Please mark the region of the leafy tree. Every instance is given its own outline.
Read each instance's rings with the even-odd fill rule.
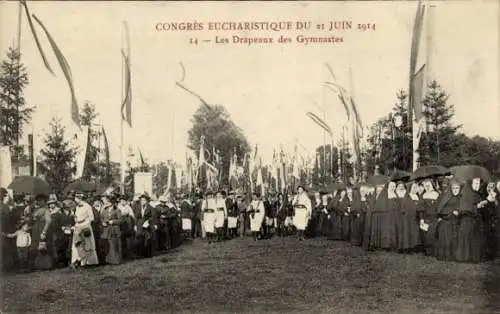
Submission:
[[[411,171],[412,165],[412,124],[408,120],[407,95],[404,91],[400,90],[397,94],[397,100],[391,112],[386,116],[380,119],[371,127],[368,137],[368,147],[366,153],[366,165],[368,174],[372,174],[377,164],[381,173],[389,173],[395,169]],[[402,125],[396,126],[397,117],[401,118]]]
[[[51,186],[57,193],[62,192],[67,185],[71,180],[76,171],[75,161],[76,153],[76,149],[70,146],[70,142],[64,139],[65,129],[61,124],[60,120],[53,118],[50,124],[51,132],[46,134],[45,142],[45,146],[41,151],[41,156],[38,168],[40,172]]]
[[[7,58],[0,63],[0,145],[11,146],[12,163],[24,164],[28,163],[28,159],[24,151],[23,147],[19,145],[19,141],[23,134],[23,128],[25,124],[30,122],[34,107],[27,106],[24,96],[24,90],[29,83],[28,73],[26,68],[20,60],[21,56],[18,50],[11,47],[7,52]]]
[[[224,107],[220,105],[213,105],[209,107],[201,105],[193,116],[192,121],[193,125],[189,132],[188,147],[194,151],[199,152],[201,135],[205,137],[206,160],[215,166],[215,157],[212,152],[218,151],[221,158],[222,180],[221,185],[229,185],[228,174],[230,160],[236,150],[238,160],[243,160],[243,156],[250,151],[250,147],[246,138],[243,132],[231,119]]]
[[[421,141],[419,148],[420,158],[419,162],[421,165],[434,164],[439,164],[445,166],[451,166],[455,164],[457,159],[457,144],[454,140],[458,130],[462,127],[453,125],[452,120],[454,116],[454,106],[448,103],[449,96],[436,81],[434,81],[429,84],[423,103],[423,112],[426,122],[426,129],[424,134],[422,134]]]

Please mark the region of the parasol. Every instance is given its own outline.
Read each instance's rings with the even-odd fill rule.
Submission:
[[[450,170],[442,166],[438,165],[426,165],[428,166],[423,166],[415,170],[415,172],[411,175],[410,179],[413,180],[419,180],[423,179],[436,177],[449,175],[450,174]]]
[[[38,177],[30,176],[18,176],[9,184],[8,188],[14,191],[15,194],[28,194],[33,196],[42,195],[48,196],[51,192],[50,185],[43,179]]]
[[[479,178],[486,182],[490,182],[492,179],[490,172],[482,166],[474,165],[462,165],[449,168],[454,177],[456,179],[463,182],[474,179],[475,178]]]
[[[398,181],[405,181],[405,182],[409,180],[412,174],[409,172],[408,172],[401,170],[395,170],[392,174],[390,178],[390,180],[395,182]]]

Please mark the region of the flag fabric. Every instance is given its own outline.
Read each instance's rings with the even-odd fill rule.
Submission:
[[[140,149],[138,149],[139,153],[141,168],[144,168],[146,165],[145,161],[143,157],[143,155]]]
[[[92,145],[91,130],[89,126],[88,130],[87,135],[87,140],[85,149],[84,162],[82,173],[82,177],[86,178],[90,178],[89,173],[89,169],[91,161],[88,159]]]
[[[128,23],[124,20],[123,27],[125,40],[126,50],[122,50],[123,63],[124,67],[124,96],[122,102],[121,109],[122,119],[132,128],[132,90],[131,81],[132,83],[131,74],[131,62],[130,41]]]
[[[350,100],[352,112],[353,112],[356,123],[356,130],[359,136],[362,137],[363,137],[364,133],[364,129],[360,114],[359,115],[359,110],[358,112],[357,107],[353,98],[351,96]]]
[[[102,127],[102,132],[104,144],[104,152],[106,163],[106,176],[110,176],[111,174],[110,154],[109,149],[109,145],[106,133],[104,127]]]
[[[349,101],[348,101],[343,93],[339,93],[338,96],[339,99],[343,105],[345,109],[348,121],[349,119],[350,121],[350,105]]]
[[[420,45],[420,41],[423,27],[425,8],[422,4],[422,0],[419,0],[418,5],[417,11],[415,17],[412,36],[411,43],[410,60],[409,83],[409,121],[413,121],[413,116],[415,113],[415,108],[417,104],[414,94],[414,81]]]
[[[331,137],[333,134],[332,130],[326,122],[320,118],[315,114],[311,112],[307,112],[306,115],[314,122],[319,126],[325,130]]]
[[[122,54],[124,62],[125,74],[124,72],[125,78],[124,76],[125,84],[125,93],[124,98],[122,102],[121,108],[122,118],[132,128],[131,109],[131,101],[132,97],[131,88],[131,77],[130,62],[128,57],[122,50]]]
[[[28,5],[27,7],[26,1],[22,0],[21,1],[22,6],[23,5],[24,9],[30,29],[35,41],[37,47],[45,66],[49,72],[53,75],[55,75],[51,67],[50,66],[42,47],[38,36],[29,12]]]
[[[420,121],[423,117],[423,106],[422,102],[424,94],[424,81],[425,65],[423,65],[415,74],[412,78],[412,95],[413,103],[412,105],[413,109],[414,117],[416,121]]]
[[[298,157],[298,148],[296,144],[295,146],[293,162],[292,174],[294,178],[298,179],[300,176],[299,166]]]
[[[80,178],[83,176],[87,152],[88,150],[89,141],[90,137],[90,130],[88,126],[83,126],[83,131],[82,129],[83,136],[78,136],[76,139],[76,146],[80,148],[76,156],[76,169],[75,178]]]
[[[69,64],[45,26],[34,14],[33,17],[42,28],[44,31],[48,39],[54,53],[58,61],[62,71],[67,81],[70,90],[71,96],[71,115],[72,119],[77,126],[80,127],[80,120],[78,104],[76,98],[72,76],[71,71]]]

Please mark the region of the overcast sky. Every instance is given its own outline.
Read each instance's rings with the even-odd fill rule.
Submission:
[[[182,73],[178,62],[183,62],[186,69],[185,83],[211,103],[223,104],[234,120],[244,131],[253,146],[257,142],[266,160],[273,151],[281,142],[291,150],[296,139],[310,151],[323,142],[323,132],[304,115],[309,109],[318,112],[310,99],[327,106],[327,118],[336,133],[345,119],[344,112],[333,94],[324,90],[322,82],[330,78],[324,63],[331,65],[340,83],[350,87],[349,70],[351,66],[353,91],[364,123],[370,124],[388,113],[396,100],[396,93],[400,88],[407,89],[411,32],[417,2],[390,1],[386,2],[365,2],[214,3],[98,2],[41,2],[29,3],[31,11],[43,21],[71,65],[78,100],[81,105],[86,99],[95,104],[108,134],[113,160],[119,160],[120,125],[122,20],[128,21],[130,27],[133,85],[133,129],[126,132],[127,141],[136,141],[148,159],[155,161],[174,158],[183,163],[191,117],[200,102],[175,85]],[[462,124],[464,133],[500,138],[498,75],[498,19],[499,9],[497,1],[450,1],[435,3],[433,28],[432,73],[451,96],[449,101],[456,107],[455,122]],[[217,35],[229,38],[239,32],[160,32],[155,29],[156,22],[201,22],[206,24],[211,21],[295,21],[311,21],[314,25],[332,20],[351,20],[355,26],[359,23],[376,23],[376,31],[346,31],[333,34],[343,39],[343,43],[302,45],[297,43],[248,46],[244,45],[203,43],[189,45],[189,38],[212,39]],[[30,84],[26,91],[27,102],[38,107],[34,120],[36,131],[47,130],[48,123],[53,116],[59,117],[71,128],[68,88],[47,40],[38,27],[39,35],[57,76],[53,76],[45,69],[24,18],[21,45],[23,60],[30,74]],[[14,2],[1,2],[0,46],[3,52],[15,41],[18,5]],[[313,29],[309,31],[261,32],[238,33],[250,36],[287,35],[295,41],[297,35],[315,36],[332,34]]]

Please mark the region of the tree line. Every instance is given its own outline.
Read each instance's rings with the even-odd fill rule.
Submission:
[[[371,125],[360,158],[364,162],[352,163],[347,139],[342,138],[334,145],[319,146],[316,150],[314,166],[311,176],[301,173],[301,183],[306,184],[323,185],[339,179],[347,183],[356,171],[358,177],[373,174],[376,168],[384,175],[395,169],[412,171],[412,124],[408,122],[408,97],[404,89],[396,93],[396,100],[392,111]],[[464,164],[475,164],[485,167],[496,177],[500,177],[500,141],[480,136],[466,136],[461,129],[461,125],[454,122],[454,106],[449,103],[449,94],[435,81],[429,84],[423,100],[423,113],[427,123],[419,148],[421,165],[437,164],[445,166]],[[27,104],[23,93],[29,82],[29,74],[21,59],[18,49],[10,48],[0,66],[0,144],[10,147],[14,168],[27,167],[32,162],[25,146],[20,144],[25,126],[31,123],[32,116],[37,108],[34,104]],[[199,158],[200,140],[204,135],[204,158],[220,170],[219,179],[225,186],[229,187],[229,164],[235,153],[240,165],[251,150],[249,143],[242,129],[235,124],[223,105],[201,105],[191,118],[192,126],[188,133],[188,146]],[[37,170],[57,191],[62,191],[75,175],[76,171],[75,159],[81,148],[75,147],[58,117],[54,117],[50,123],[48,132],[44,135],[43,146],[37,159]],[[101,146],[101,127],[94,125],[99,115],[93,103],[87,102],[82,106],[80,116],[81,124],[89,127],[89,143],[86,154],[87,161],[81,178],[98,186],[118,185],[120,181],[120,164],[102,157],[105,147]],[[153,165],[143,158],[137,165],[128,162],[125,180],[125,193],[133,193],[134,173],[141,171],[155,171],[154,185],[158,191],[163,192],[168,180],[171,160]],[[269,167],[263,167],[263,177],[267,178],[270,172]],[[401,126],[394,123],[397,116],[401,118]],[[175,180],[180,180],[178,173]],[[200,185],[204,182],[193,182]]]

